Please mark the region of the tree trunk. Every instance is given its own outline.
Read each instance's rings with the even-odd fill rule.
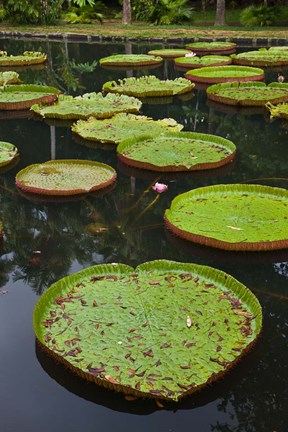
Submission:
[[[131,4],[130,0],[123,0],[123,15],[122,20],[123,24],[131,24],[132,19],[131,14]]]
[[[216,17],[214,25],[217,26],[222,26],[226,25],[225,18],[225,0],[217,0],[216,9]]]

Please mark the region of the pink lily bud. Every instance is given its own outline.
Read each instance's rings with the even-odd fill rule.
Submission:
[[[169,187],[165,184],[160,183],[156,182],[152,187],[153,190],[159,193],[166,192],[168,188]]]
[[[286,78],[282,75],[279,75],[277,79],[279,83],[283,83],[285,79]]]

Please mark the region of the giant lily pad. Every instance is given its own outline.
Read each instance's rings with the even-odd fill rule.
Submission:
[[[168,48],[166,49],[160,49],[150,50],[148,53],[149,55],[162,57],[163,58],[174,58],[178,57],[185,56],[185,54],[189,54],[191,51],[187,49],[179,48],[171,48],[173,49]]]
[[[6,85],[9,84],[16,84],[20,82],[19,75],[17,72],[10,71],[6,71],[4,72],[0,72],[0,86]]]
[[[266,84],[261,82],[233,82],[231,83],[223,83],[215,84],[207,88],[207,95],[209,99],[218,102],[231,105],[260,106],[264,106],[269,101],[277,103],[288,101],[288,84],[272,83],[266,86]]]
[[[118,145],[117,150],[120,160],[131,166],[157,171],[183,171],[198,170],[216,168],[225,164],[231,161],[235,155],[236,149],[235,145],[230,141],[226,139],[212,135],[190,132],[174,132],[164,134],[154,137],[128,140]]]
[[[263,67],[284,66],[288,65],[288,50],[273,50],[262,48],[257,51],[253,51],[245,52],[237,54],[234,54],[230,57],[233,59],[233,63],[239,65],[258,66]]]
[[[276,117],[282,118],[286,120],[288,120],[288,103],[283,103],[276,105],[274,105],[269,102],[266,105],[270,112],[271,118]]]
[[[117,82],[111,81],[104,83],[102,88],[104,92],[109,92],[122,94],[139,97],[169,96],[183,94],[191,91],[195,86],[195,84],[184,78],[177,78],[173,80],[161,80],[152,75],[150,76],[143,76],[139,78],[132,77],[130,78],[125,78]]]
[[[143,66],[156,65],[160,65],[163,61],[162,57],[156,56],[152,56],[145,54],[119,54],[113,55],[108,57],[102,58],[98,61],[101,66]]]
[[[60,92],[59,90],[53,87],[30,84],[26,84],[22,85],[13,85],[0,88],[0,110],[21,110],[30,109],[31,106],[36,103],[43,102],[49,104],[53,103],[57,98]]]
[[[0,142],[0,167],[7,165],[14,161],[14,160],[18,158],[19,155],[17,147],[10,143],[1,141],[3,142]]]
[[[30,165],[16,174],[16,185],[23,191],[36,194],[64,196],[69,195],[76,195],[86,193],[105,188],[113,183],[116,178],[116,173],[114,169],[108,165],[97,162],[85,160],[53,160],[40,164],[36,164]]]
[[[194,242],[226,250],[245,250],[250,251],[283,249],[288,247],[288,233],[287,229],[288,211],[288,191],[284,189],[265,186],[236,184],[232,185],[224,185],[212,186],[195,189],[177,196],[172,202],[171,207],[165,213],[165,220],[168,228],[181,237]]]
[[[181,57],[174,59],[174,62],[176,66],[183,68],[199,68],[211,66],[219,66],[228,65],[232,63],[232,59],[231,58],[227,56],[213,55],[206,55],[201,57],[195,56],[189,56]]]
[[[6,51],[0,51],[0,67],[9,66],[25,66],[38,64],[43,63],[47,60],[47,55],[41,52],[27,51],[26,51],[21,55],[8,55]]]
[[[184,126],[179,124],[173,119],[165,119],[156,121],[151,118],[144,116],[138,116],[133,114],[119,113],[111,118],[104,120],[99,120],[91,117],[87,120],[80,120],[72,126],[72,131],[87,140],[106,143],[118,144],[123,141],[129,139],[139,138],[147,135],[147,129],[153,135],[158,135],[168,130],[173,131],[180,131]]]
[[[129,394],[160,399],[177,400],[196,391],[223,376],[252,346],[260,333],[262,324],[262,313],[260,304],[252,292],[230,275],[211,267],[161,260],[141,264],[136,269],[122,264],[108,264],[93,266],[58,281],[43,294],[35,307],[33,320],[35,333],[41,347],[57,361],[62,362],[84,379],[115,390]]]
[[[193,51],[193,52],[201,54],[202,53],[209,54],[218,53],[219,55],[219,52],[228,54],[233,53],[236,51],[236,44],[231,42],[218,41],[212,42],[200,41],[202,42],[194,42],[186,44],[185,47]]]
[[[212,67],[208,67],[190,70],[184,75],[189,79],[196,82],[203,83],[214,83],[240,81],[258,81],[264,79],[264,71],[259,68],[254,68],[246,66],[229,66]]]
[[[69,120],[86,119],[92,116],[101,119],[110,117],[119,112],[124,112],[137,113],[142,105],[141,101],[133,97],[122,95],[109,94],[105,96],[101,93],[90,93],[73,98],[72,96],[60,95],[57,102],[53,105],[47,106],[39,104],[34,105],[30,108],[35,112],[45,118],[56,118],[64,120]]]

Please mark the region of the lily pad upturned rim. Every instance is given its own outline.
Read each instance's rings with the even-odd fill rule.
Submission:
[[[234,53],[238,44],[231,42],[218,41],[212,42],[204,41],[200,41],[198,42],[192,42],[184,45],[186,47],[196,53],[213,53],[224,52],[228,54],[229,53]]]
[[[130,166],[137,168],[160,172],[176,172],[191,171],[215,169],[227,164],[232,161],[236,153],[236,145],[231,141],[222,137],[210,134],[206,134],[187,131],[189,132],[171,132],[163,133],[157,137],[146,135],[148,136],[137,139],[127,140],[117,145],[117,155],[122,162]],[[136,144],[143,143],[143,147],[146,147],[145,142],[150,139],[158,139],[176,139],[198,140],[207,141],[207,142],[226,149],[230,154],[223,158],[215,162],[204,162],[195,164],[190,167],[186,166],[184,162],[180,165],[156,165],[153,161],[153,155],[151,155],[151,162],[145,162],[125,156],[123,153],[128,148]],[[165,148],[163,148],[163,153],[165,153]]]
[[[262,327],[262,308],[256,296],[245,286],[229,274],[208,266],[164,260],[155,260],[138,265],[135,269],[127,265],[117,263],[96,265],[61,279],[53,284],[39,299],[34,309],[33,316],[33,324],[37,342],[44,351],[53,358],[66,366],[83,379],[115,391],[133,395],[137,397],[144,397],[176,401],[186,396],[196,392],[225,375],[254,345],[260,334]],[[245,309],[249,310],[248,314],[253,317],[253,329],[250,334],[249,339],[239,351],[238,355],[234,354],[233,360],[224,363],[218,371],[210,374],[209,378],[200,384],[180,387],[176,398],[163,392],[143,391],[125,382],[122,384],[109,375],[104,375],[105,368],[95,373],[86,368],[73,364],[62,355],[58,354],[55,350],[49,347],[49,342],[46,338],[43,320],[51,308],[55,309],[59,305],[65,309],[65,301],[69,299],[69,292],[81,284],[85,278],[100,280],[107,277],[114,280],[118,277],[147,275],[149,285],[157,285],[157,282],[149,282],[149,274],[156,279],[158,274],[163,276],[167,274],[168,279],[175,274],[182,278],[188,277],[193,278],[193,282],[196,286],[199,280],[203,282],[208,292],[210,286],[216,286],[224,293],[230,293],[231,309],[237,309],[239,303],[245,305]],[[186,333],[194,330],[194,322],[190,330],[187,316],[187,327],[185,315],[185,323],[181,331],[183,339]],[[127,319],[131,321],[131,327],[136,321],[135,314],[130,314]],[[99,314],[99,306],[95,300],[93,304],[93,312]],[[95,362],[101,365],[101,352],[95,355]],[[129,363],[129,354],[125,358],[132,374],[133,363]],[[212,359],[212,354],[217,358],[217,353],[211,352],[211,365],[217,363],[217,359]],[[92,307],[83,300],[82,306]],[[167,281],[167,290],[169,290],[170,281]],[[154,290],[158,287],[150,286],[149,289]],[[242,320],[240,311],[238,319]],[[121,322],[117,322],[117,326],[121,326]],[[138,329],[133,328],[130,332],[132,338],[131,332]],[[110,318],[113,322],[113,312]],[[136,303],[133,309],[137,309]],[[149,351],[146,357],[150,357]],[[118,373],[114,371],[114,377]],[[185,310],[184,315],[188,314]],[[235,301],[235,305],[231,302]],[[186,302],[183,306],[187,306]],[[53,315],[49,315],[53,319]]]
[[[185,77],[195,82],[209,84],[225,82],[242,81],[262,81],[264,78],[264,71],[261,69],[248,66],[228,65],[226,66],[212,67],[208,67],[190,70],[185,73]],[[229,76],[233,71],[237,72],[235,76]]]
[[[55,196],[71,196],[81,194],[85,194],[100,190],[106,188],[116,181],[116,171],[110,166],[106,164],[99,162],[87,160],[67,159],[63,160],[57,159],[59,160],[50,160],[43,163],[34,164],[30,165],[23,169],[19,171],[16,175],[15,181],[18,188],[26,192],[33,194]],[[110,178],[107,180],[96,184],[88,189],[81,188],[69,189],[47,189],[37,186],[37,184],[30,185],[25,183],[25,176],[38,167],[49,168],[53,169],[53,166],[57,166],[58,164],[61,168],[61,165],[69,166],[74,165],[78,165],[82,167],[82,170],[91,167],[92,169],[99,168],[105,169],[105,170],[110,172]]]
[[[0,88],[0,95],[12,93],[23,93],[23,100],[12,102],[8,102],[0,101],[0,110],[26,110],[30,109],[33,104],[38,103],[42,103],[51,104],[56,101],[58,97],[61,92],[59,89],[49,86],[45,86],[32,84],[21,84],[19,85],[9,85],[4,88]],[[31,92],[39,94],[33,99],[25,99],[25,95],[29,94]]]
[[[1,154],[3,149],[4,153],[6,150],[9,154],[7,158],[5,159],[7,160],[0,161],[0,167],[6,166],[10,164],[16,160],[18,157],[19,159],[19,153],[17,147],[13,144],[8,142],[2,141],[0,141],[0,152]]]
[[[163,49],[154,49],[149,51],[148,54],[148,55],[155,56],[155,55],[160,57],[164,59],[165,58],[173,58],[180,57],[191,52],[191,50],[183,48],[165,48]]]
[[[232,60],[231,58],[227,56],[213,55],[205,55],[201,57],[196,56],[192,57],[183,57],[175,58],[174,61],[175,66],[185,69],[189,68],[193,69],[194,68],[208,67],[215,66],[221,66],[228,65],[232,64]],[[203,65],[203,60],[207,60],[206,64]]]
[[[147,54],[118,54],[102,58],[99,61],[100,66],[112,67],[118,67],[126,66],[130,67],[135,66],[140,66],[159,65],[163,62],[163,58],[159,56],[151,56]]]
[[[252,106],[263,106],[269,101],[275,103],[279,103],[288,101],[288,84],[280,83],[271,83],[267,85],[263,82],[256,82],[233,82],[219,83],[209,86],[206,91],[208,99],[212,100],[219,103],[231,105]],[[246,94],[245,99],[241,99],[228,95],[222,94],[227,89],[246,89]],[[253,98],[253,92],[264,90],[270,89],[270,96],[267,95],[265,99]],[[283,89],[283,96],[273,96],[273,89],[277,89]],[[247,91],[252,90],[248,94]]]
[[[40,52],[26,51],[21,55],[10,55],[0,56],[0,67],[11,66],[16,67],[25,65],[25,66],[42,64],[43,63],[47,61],[47,54]]]
[[[288,52],[284,51],[285,50],[279,51],[262,48],[257,51],[249,51],[231,55],[231,58],[234,64],[238,65],[262,67],[266,67],[287,66],[288,64]]]
[[[229,184],[223,185],[219,185],[209,186],[194,189],[175,197],[172,201],[170,208],[165,211],[164,219],[167,227],[175,234],[187,240],[204,245],[226,250],[241,251],[268,251],[288,248],[288,238],[278,239],[271,241],[260,240],[255,242],[248,241],[230,242],[213,237],[213,234],[209,235],[201,235],[193,233],[193,230],[183,230],[172,223],[169,219],[169,214],[173,213],[173,209],[186,200],[191,201],[196,200],[208,199],[218,193],[222,198],[225,194],[225,198],[230,193],[234,194],[239,193],[247,195],[256,195],[260,194],[272,197],[283,197],[288,200],[288,191],[285,189],[267,186],[252,184]],[[239,229],[232,226],[230,226],[232,232]]]
[[[17,84],[21,82],[19,75],[17,72],[9,70],[10,71],[1,71],[0,69],[0,84],[1,86],[6,85],[4,86],[11,84]]]

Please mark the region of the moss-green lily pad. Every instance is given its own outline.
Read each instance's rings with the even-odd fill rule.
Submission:
[[[3,71],[5,72],[0,72],[0,86],[6,85],[9,84],[17,84],[20,82],[19,75],[17,72],[9,71]]]
[[[254,51],[245,52],[231,55],[234,64],[240,65],[255,66],[263,67],[286,66],[288,65],[288,50],[273,50],[262,48],[260,50]]]
[[[26,66],[44,63],[47,59],[47,55],[45,53],[33,51],[26,51],[21,55],[8,55],[6,51],[0,51],[0,67],[9,66]]]
[[[273,105],[271,102],[267,102],[266,107],[270,112],[271,118],[276,117],[282,118],[286,120],[288,120],[288,103],[281,103],[277,105]]]
[[[256,106],[264,106],[269,101],[274,103],[278,103],[288,101],[288,84],[278,83],[271,83],[267,85],[261,82],[235,82],[229,83],[223,83],[215,84],[207,88],[207,95],[208,99],[218,102],[231,105]]]
[[[215,55],[206,55],[201,57],[197,56],[188,56],[176,58],[174,60],[175,65],[182,68],[199,68],[211,66],[219,66],[228,65],[232,63],[232,59],[231,58],[227,56]]]
[[[179,195],[172,201],[171,206],[165,213],[165,220],[168,228],[181,237],[194,242],[222,249],[251,251],[284,249],[288,247],[288,233],[287,229],[288,211],[288,191],[284,189],[254,185],[228,184],[198,188]]]
[[[154,171],[184,171],[210,169],[219,167],[231,161],[235,155],[236,149],[235,145],[229,140],[217,136],[192,132],[171,132],[157,136],[128,140],[118,145],[117,150],[118,156],[121,161],[133,167],[148,169]]]
[[[233,53],[236,51],[237,44],[230,42],[219,41],[211,42],[201,41],[199,42],[194,42],[186,44],[185,47],[194,52],[199,54],[203,53],[208,54],[219,53],[219,52],[228,54]]]
[[[136,396],[172,400],[176,401],[198,390],[223,376],[254,344],[262,328],[262,313],[260,304],[252,292],[230,275],[210,267],[160,260],[141,264],[136,269],[122,264],[108,264],[93,266],[58,281],[43,294],[36,305],[33,318],[36,337],[41,347],[57,361],[62,362],[82,378],[111,389]]]
[[[185,75],[185,77],[193,81],[201,83],[218,83],[222,82],[245,81],[260,81],[264,79],[264,71],[259,68],[253,68],[248,66],[228,65],[229,66],[209,67],[204,67],[202,68],[189,70]]]
[[[118,144],[125,140],[130,139],[140,138],[147,135],[147,129],[153,136],[158,135],[168,130],[171,131],[181,131],[184,126],[179,124],[173,119],[169,118],[155,121],[151,118],[144,116],[138,116],[133,114],[119,113],[109,119],[99,120],[92,117],[87,120],[78,120],[72,127],[72,131],[84,139],[98,142],[114,144]]]
[[[108,187],[116,180],[116,173],[114,169],[108,165],[94,161],[84,160],[52,160],[41,164],[36,164],[30,165],[18,172],[16,176],[16,184],[22,191],[34,194],[60,196],[84,194]]]
[[[185,54],[189,54],[191,51],[187,49],[181,48],[171,48],[173,49],[168,48],[166,49],[160,49],[150,50],[147,55],[158,56],[162,58],[174,58],[178,57],[185,56]]]
[[[78,96],[74,98],[72,96],[60,95],[57,102],[53,105],[46,106],[41,104],[34,104],[31,108],[35,113],[40,115],[45,118],[55,118],[65,120],[87,119],[91,116],[101,119],[112,117],[115,113],[123,112],[138,113],[142,104],[140,100],[129,96],[109,93],[105,96],[101,93],[87,93],[82,96]]]
[[[99,64],[102,66],[143,66],[156,65],[160,65],[163,61],[162,57],[156,56],[152,56],[145,54],[118,54],[99,59]]]
[[[57,98],[60,92],[57,88],[46,86],[30,84],[24,84],[22,85],[9,85],[5,87],[0,88],[0,110],[23,110],[30,109],[32,105],[36,103],[43,102],[49,104],[53,103]]]
[[[16,159],[19,157],[19,153],[17,147],[9,142],[5,142],[1,141],[0,144],[0,167],[2,167],[11,163]]]
[[[173,80],[162,80],[152,75],[150,76],[143,76],[139,78],[131,77],[116,81],[111,81],[104,83],[102,90],[105,92],[109,92],[122,94],[139,97],[158,97],[178,95],[191,92],[195,86],[195,84],[186,79],[181,77]]]

